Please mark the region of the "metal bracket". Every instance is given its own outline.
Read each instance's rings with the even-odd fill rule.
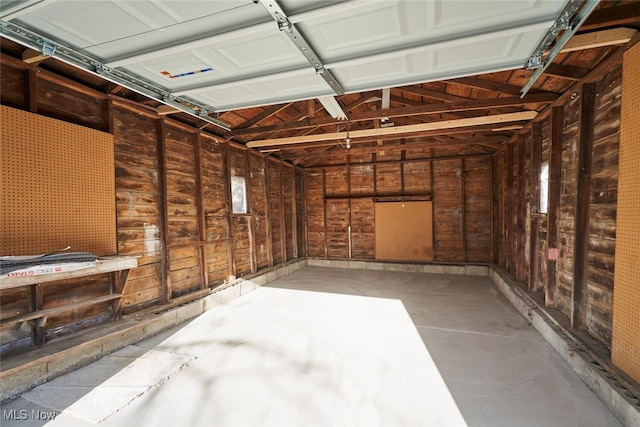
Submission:
[[[315,69],[317,75],[321,76],[334,92],[337,96],[344,94],[344,90],[341,85],[328,69],[326,69],[313,49],[308,43],[303,36],[290,21],[288,17],[276,0],[258,0],[277,23],[280,31],[286,34],[300,52]]]
[[[43,39],[38,40],[42,43],[42,54],[46,56],[54,56],[57,47],[58,46],[53,43]]]
[[[588,17],[598,4],[600,0],[571,0],[567,5],[561,15],[550,29],[543,40],[526,63],[527,69],[535,69],[527,83],[521,91],[521,98],[524,97],[533,85],[560,52],[569,40]],[[546,56],[546,58],[538,64],[538,57],[541,58],[548,48],[555,40],[555,43]],[[560,38],[556,39],[561,30],[564,30]],[[571,17],[575,18],[571,21]]]

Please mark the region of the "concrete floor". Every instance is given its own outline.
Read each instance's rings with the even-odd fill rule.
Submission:
[[[1,426],[89,426],[98,423],[108,426],[369,426],[617,426],[621,425],[556,353],[498,291],[487,277],[309,267],[211,310],[192,321],[109,355],[93,364],[44,384],[3,405]]]

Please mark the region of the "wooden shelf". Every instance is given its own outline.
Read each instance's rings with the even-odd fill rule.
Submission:
[[[4,290],[19,287],[61,280],[117,271],[122,270],[127,270],[137,267],[137,257],[133,256],[115,256],[113,257],[104,257],[97,261],[95,265],[89,267],[71,271],[56,273],[5,278],[0,279],[0,290]]]
[[[4,319],[0,322],[3,326],[29,322],[32,328],[32,340],[34,344],[39,346],[45,344],[45,326],[49,316],[70,312],[105,302],[112,302],[113,311],[110,317],[118,318],[120,314],[120,300],[130,269],[137,267],[138,256],[112,256],[100,258],[95,264],[88,267],[70,271],[47,274],[13,277],[0,279],[0,291],[20,287],[30,286],[32,298],[32,311]],[[110,273],[111,277],[109,294],[93,298],[78,301],[70,304],[44,309],[42,307],[42,284],[67,279],[84,277],[103,273]],[[41,297],[35,297],[39,293]]]
[[[2,320],[2,325],[11,325],[27,321],[39,319],[43,319],[42,323],[46,323],[46,319],[50,316],[76,310],[77,309],[86,307],[104,302],[116,300],[120,298],[122,294],[110,294],[91,299],[75,302],[73,303],[47,309],[39,310],[19,315]]]

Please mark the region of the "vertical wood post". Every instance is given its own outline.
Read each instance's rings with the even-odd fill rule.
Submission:
[[[328,241],[327,232],[328,228],[327,215],[327,211],[326,188],[326,169],[323,168],[322,173],[323,192],[322,194],[323,198],[324,220],[324,257],[327,258],[328,256]]]
[[[504,225],[505,255],[505,265],[507,270],[513,274],[514,270],[513,235],[513,224],[514,206],[513,208],[514,194],[513,174],[514,166],[514,143],[509,143],[506,150],[506,159],[505,182],[506,193]]]
[[[292,232],[293,230],[292,238],[293,254],[293,258],[299,258],[298,245],[297,203],[297,172],[295,166],[287,166],[291,167],[292,173],[292,195],[291,199],[292,207]]]
[[[468,257],[467,252],[467,243],[466,210],[466,163],[464,157],[461,161],[461,218],[462,240],[462,259],[465,263]]]
[[[281,226],[280,229],[281,251],[281,255],[282,263],[285,263],[287,260],[287,251],[286,228],[286,218],[285,214],[284,193],[284,178],[283,161],[279,161],[279,177],[280,175],[279,184],[279,210],[280,210],[279,214]]]
[[[525,141],[523,137],[517,137],[518,150],[517,165],[518,174],[517,185],[517,195],[514,199],[517,211],[517,224],[514,236],[516,240],[516,280],[520,281],[524,280],[525,262],[525,210],[526,206],[525,191]]]
[[[586,325],[586,304],[588,261],[589,214],[591,189],[592,152],[594,136],[595,100],[595,84],[589,83],[582,86],[581,108],[580,115],[580,131],[578,161],[577,194],[577,199],[575,215],[574,262],[574,287],[573,291],[571,324],[573,329],[584,329]]]
[[[430,185],[431,198],[432,202],[431,204],[432,210],[432,221],[434,222],[438,220],[435,216],[435,205],[437,201],[436,196],[434,189],[434,160],[429,161]],[[436,235],[435,228],[432,223],[432,238],[433,258],[434,262],[437,258],[436,247],[437,236]],[[433,159],[435,156],[435,149],[431,148],[430,151],[430,158]]]
[[[530,186],[531,190],[530,199],[530,209],[532,213],[538,214],[540,209],[540,179],[542,151],[542,125],[539,121],[532,124],[531,145],[531,167]],[[538,283],[539,267],[539,251],[538,247],[539,243],[539,229],[540,225],[538,216],[531,215],[530,242],[529,288],[530,291],[537,291],[539,287]]]
[[[347,192],[348,200],[347,198],[348,208],[347,215],[348,253],[348,258],[352,258],[352,211],[351,188],[351,164],[350,166],[351,156],[347,154],[347,163],[346,167],[347,179]]]
[[[226,143],[224,151],[224,171],[226,183],[225,189],[225,193],[227,212],[227,226],[228,248],[228,259],[229,263],[228,268],[228,272],[229,276],[236,277],[236,272],[234,254],[235,245],[233,231],[233,208],[231,192],[231,185],[230,148],[228,143]]]
[[[255,218],[252,197],[251,173],[250,158],[250,151],[248,150],[243,151],[244,156],[244,160],[246,191],[246,196],[247,208],[249,215],[248,233],[249,235],[249,248],[250,270],[254,274],[257,270],[256,250],[255,243]]]
[[[196,178],[195,176],[196,194],[196,201],[198,225],[198,236],[200,243],[199,249],[200,263],[201,289],[208,288],[207,244],[206,246],[206,225],[204,207],[204,195],[202,189],[202,162],[201,158],[202,144],[201,132],[196,133],[196,143],[194,149]]]
[[[549,166],[549,192],[548,215],[548,243],[547,266],[547,282],[545,290],[545,305],[552,307],[555,306],[555,296],[557,288],[557,260],[559,252],[558,247],[558,222],[561,188],[562,149],[564,110],[563,106],[555,106],[552,111],[552,127],[551,148]]]
[[[163,118],[156,121],[156,134],[157,148],[158,170],[158,200],[160,216],[160,227],[161,233],[160,240],[162,253],[161,258],[161,272],[164,296],[164,300],[167,304],[172,298],[172,292],[170,272],[170,260],[168,243],[169,235],[167,203],[167,178],[166,169],[167,163],[166,154],[165,123]]]
[[[35,66],[31,66],[25,71],[24,88],[26,108],[29,112],[37,113],[37,101],[38,83],[37,74],[40,70]]]
[[[499,195],[498,186],[499,181],[497,172],[498,170],[498,162],[499,158],[494,155],[491,158],[490,185],[491,191],[491,198],[490,219],[492,244],[491,247],[491,262],[498,264],[499,262],[499,251],[500,237],[499,232],[498,199]]]
[[[268,158],[264,158],[264,168],[265,180],[264,193],[266,204],[265,210],[266,222],[266,239],[268,262],[268,267],[273,267],[274,263],[273,250],[273,237],[271,217],[270,198],[270,192],[269,188],[271,179],[269,171],[269,162]]]
[[[308,223],[309,223],[307,215],[308,215],[307,202],[308,204],[307,195],[307,189],[308,185],[307,181],[308,179],[308,175],[306,171],[302,171],[302,184],[303,186],[302,190],[303,194],[302,193],[303,203],[303,218],[304,240],[304,256],[308,256],[309,252],[308,243],[309,239],[308,238]]]

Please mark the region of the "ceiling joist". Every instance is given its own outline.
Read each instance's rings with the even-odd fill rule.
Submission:
[[[371,111],[353,114],[349,116],[349,122],[367,121],[385,118],[404,117],[455,112],[462,112],[474,110],[485,110],[504,107],[521,106],[536,104],[547,104],[556,100],[559,96],[549,92],[529,94],[525,98],[515,97],[509,97],[490,99],[468,99],[452,102],[425,104],[414,106]],[[245,135],[260,134],[268,132],[303,129],[334,125],[344,124],[344,121],[329,119],[306,120],[294,121],[285,124],[241,129],[235,129],[228,133],[226,137],[233,137]]]
[[[616,28],[595,32],[574,35],[559,52],[564,53],[614,45],[621,45],[627,43],[634,37],[637,32],[637,30],[630,28]]]
[[[487,116],[425,123],[403,126],[396,126],[384,128],[357,130],[351,131],[348,135],[346,131],[296,137],[290,137],[250,141],[246,145],[250,148],[256,148],[280,145],[296,144],[323,141],[334,141],[343,140],[348,136],[352,139],[370,137],[382,137],[392,135],[400,135],[423,131],[449,129],[453,128],[470,127],[481,125],[507,123],[516,121],[531,120],[537,116],[537,111],[525,111],[523,112]]]

